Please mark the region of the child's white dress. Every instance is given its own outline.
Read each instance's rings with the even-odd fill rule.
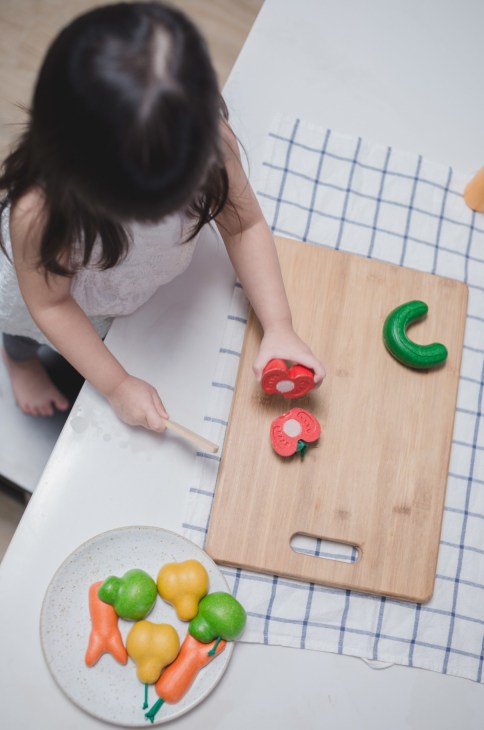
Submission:
[[[194,223],[181,214],[175,214],[164,219],[161,223],[154,225],[132,224],[131,229],[133,241],[126,258],[110,269],[101,271],[93,264],[83,269],[71,279],[71,294],[90,319],[101,337],[105,336],[114,317],[132,313],[150,298],[160,286],[172,280],[187,268],[192,258],[197,238],[185,242]],[[50,344],[44,334],[38,329],[27,308],[19,289],[16,273],[12,261],[12,251],[9,227],[9,205],[2,214],[2,239],[8,253],[9,259],[0,249],[0,332],[29,337],[43,344]],[[99,255],[99,243],[95,243],[92,260],[96,261]]]

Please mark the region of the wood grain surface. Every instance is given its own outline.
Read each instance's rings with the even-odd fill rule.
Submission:
[[[250,370],[261,336],[260,326],[252,313],[248,324],[205,549],[217,562],[312,582],[425,602],[433,592],[453,428],[467,305],[467,286],[461,282],[305,243],[276,239],[296,329],[325,363],[327,376],[321,388],[296,401],[265,394]],[[383,319],[397,306],[412,299],[421,299],[429,305],[427,317],[409,328],[408,337],[422,344],[438,341],[446,345],[450,354],[444,366],[423,372],[402,366],[385,349],[382,338]],[[322,435],[316,447],[309,449],[303,460],[297,455],[287,459],[277,456],[270,445],[269,430],[273,419],[296,405],[306,408],[321,421]],[[358,552],[356,563],[299,553],[290,546],[293,535],[304,535],[354,546]]]

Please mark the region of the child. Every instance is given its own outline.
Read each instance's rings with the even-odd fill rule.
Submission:
[[[189,264],[200,228],[212,220],[216,221],[238,277],[263,327],[264,335],[253,367],[257,379],[269,358],[280,357],[312,367],[317,384],[324,378],[324,367],[294,332],[272,236],[241,166],[236,140],[230,129],[206,46],[195,27],[181,12],[156,2],[102,6],[77,18],[60,33],[48,51],[38,76],[27,130],[4,163],[0,187],[8,192],[1,206],[3,252],[0,256],[0,331],[4,331],[3,353],[17,403],[24,412],[44,416],[69,407],[66,399],[51,382],[36,354],[41,342],[52,345],[109,401],[120,420],[162,432],[168,415],[155,387],[129,374],[102,341],[113,317],[132,313],[162,285],[180,274]]]

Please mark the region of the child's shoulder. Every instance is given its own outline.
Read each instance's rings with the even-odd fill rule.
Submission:
[[[40,187],[36,186],[30,188],[13,203],[12,202],[10,216],[11,220],[26,217],[31,219],[37,217],[45,212],[46,204],[45,194]]]
[[[46,205],[45,196],[42,190],[38,187],[32,187],[11,204],[9,225],[11,239],[13,248],[22,247],[29,244],[36,246],[40,240],[45,223]]]
[[[219,125],[220,134],[224,153],[226,158],[240,157],[237,138],[228,121],[224,119],[221,119]]]

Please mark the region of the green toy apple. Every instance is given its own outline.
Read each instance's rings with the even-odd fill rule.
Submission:
[[[133,569],[126,572],[121,578],[110,576],[103,582],[98,591],[98,597],[106,603],[112,605],[117,615],[122,618],[136,621],[145,617],[153,608],[157,595],[157,589],[155,581],[144,571],[140,569]]]
[[[215,592],[206,596],[200,601],[198,613],[190,622],[188,630],[191,635],[202,643],[208,643],[217,638],[229,641],[233,640],[241,634],[245,626],[246,620],[246,613],[242,605],[228,592]]]

